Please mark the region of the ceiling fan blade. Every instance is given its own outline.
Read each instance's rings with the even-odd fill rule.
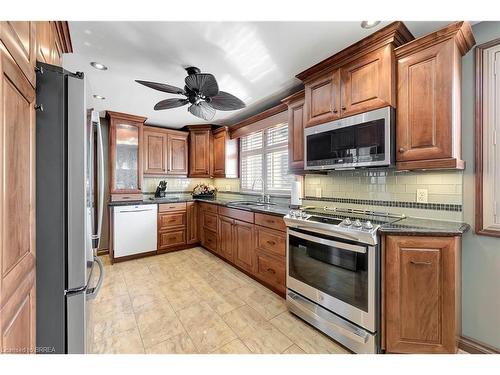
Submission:
[[[159,83],[147,81],[138,80],[134,80],[138,83],[153,89],[164,92],[168,93],[177,94],[185,94],[184,90],[178,87],[166,84]]]
[[[247,105],[243,101],[233,95],[223,91],[219,91],[217,95],[210,98],[208,102],[210,106],[217,110],[227,111],[240,109],[245,107]]]
[[[154,106],[154,110],[161,110],[174,108],[183,106],[189,102],[189,100],[185,99],[173,98],[169,98],[171,99],[166,99],[159,102]]]
[[[216,111],[205,102],[203,101],[202,101],[197,104],[192,104],[188,109],[188,111],[194,115],[207,121],[208,121],[212,120],[215,115]]]
[[[214,96],[218,94],[219,90],[217,82],[215,78],[212,74],[202,73],[197,74],[193,74],[189,75],[185,78],[185,82],[189,89],[197,91],[205,96],[210,97]]]

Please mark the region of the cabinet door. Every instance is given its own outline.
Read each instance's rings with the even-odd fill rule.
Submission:
[[[57,36],[56,26],[55,26],[54,22],[50,22],[50,26],[52,35],[53,35],[51,39],[52,43],[52,49],[51,47],[52,56],[51,60],[53,65],[62,66],[62,48],[60,44],[59,39]]]
[[[186,176],[188,173],[188,153],[187,136],[168,134],[168,164],[167,173],[171,175],[182,175]]]
[[[36,62],[36,22],[32,21],[0,21],[0,39],[3,43],[14,60],[33,87],[35,86],[35,73],[34,69]]]
[[[17,353],[33,353],[35,348],[35,297],[35,225],[35,115],[34,111],[35,91],[23,72],[10,54],[0,48],[0,150],[0,175],[2,180],[0,184],[0,308],[0,352]]]
[[[163,175],[167,173],[167,158],[166,154],[167,150],[167,137],[165,133],[161,132],[157,132],[147,129],[149,130],[144,129],[143,133],[144,145],[144,174]]]
[[[414,53],[398,60],[397,64],[398,82],[398,97],[397,106],[396,137],[397,161],[411,161],[448,158],[452,156],[452,147],[453,99],[453,57],[455,52],[453,41],[449,40]]]
[[[172,248],[178,247],[184,245],[186,242],[185,238],[186,234],[186,231],[183,227],[178,229],[174,229],[163,232],[158,232],[158,249],[162,250]]]
[[[254,225],[247,223],[241,221],[235,220],[234,231],[234,263],[246,270],[252,273],[254,269],[255,257],[254,234]]]
[[[54,37],[51,27],[50,22],[46,21],[36,21],[36,57],[39,61],[50,64],[52,61],[52,53],[51,48],[53,44],[52,40]]]
[[[386,351],[394,353],[456,353],[457,313],[456,299],[458,274],[456,274],[458,239],[444,237],[438,238],[411,236],[389,236],[386,241],[385,258],[385,312],[386,334]]]
[[[336,70],[305,84],[305,103],[304,107],[305,115],[306,127],[312,126],[327,122],[336,119],[340,116],[340,98],[339,75],[339,70]]]
[[[218,177],[225,178],[225,151],[226,133],[222,131],[214,134],[213,138],[214,160],[214,169],[213,171],[214,177]]]
[[[187,202],[187,226],[186,231],[187,229],[187,234],[186,243],[190,244],[198,242],[198,207],[196,202]]]
[[[190,147],[189,170],[189,177],[212,177],[212,167],[211,167],[213,158],[212,153],[212,143],[210,130],[194,130],[190,132]]]
[[[304,105],[304,100],[300,100],[300,101],[290,104],[288,110],[288,114],[289,120],[288,124],[289,162],[289,170],[304,170],[304,113],[303,109]]]
[[[346,116],[379,108],[390,105],[394,105],[394,92],[393,88],[395,83],[393,63],[394,59],[392,46],[387,46],[383,48],[367,54],[340,68],[341,90],[342,94],[341,105],[342,116]]]
[[[219,216],[218,227],[218,252],[225,258],[231,261],[233,260],[233,232],[234,220],[223,216]]]
[[[265,253],[258,251],[256,255],[256,276],[262,280],[270,286],[280,292],[284,293],[286,289],[286,272],[284,266],[285,262],[284,258],[281,258],[270,256]]]

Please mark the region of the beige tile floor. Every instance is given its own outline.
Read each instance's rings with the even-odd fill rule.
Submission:
[[[192,353],[265,354],[278,353],[293,354],[316,353],[347,353],[346,350],[324,335],[288,312],[283,299],[204,249],[200,247],[111,265],[105,256],[105,280],[101,290],[93,305],[90,322],[92,331],[92,353]]]

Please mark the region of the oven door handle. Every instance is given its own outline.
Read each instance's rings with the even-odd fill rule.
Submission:
[[[313,242],[319,243],[324,245],[329,246],[335,247],[340,249],[359,253],[363,253],[363,254],[367,252],[367,248],[362,246],[350,244],[345,243],[326,239],[319,237],[317,237],[302,233],[294,231],[289,229],[288,234]]]

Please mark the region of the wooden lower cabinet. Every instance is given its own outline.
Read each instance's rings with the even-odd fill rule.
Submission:
[[[385,248],[383,274],[383,313],[384,337],[386,352],[395,353],[455,353],[457,349],[457,342],[460,324],[459,314],[460,306],[460,237],[390,236],[384,238]]]
[[[233,262],[234,235],[234,219],[228,218],[223,216],[219,216],[218,221],[218,253],[226,259]]]
[[[261,251],[257,251],[256,256],[256,276],[270,286],[280,292],[285,293],[286,289],[285,259],[281,257],[275,257]]]
[[[186,230],[182,228],[183,229],[174,229],[159,233],[158,236],[158,249],[160,250],[178,247],[186,244]]]
[[[160,204],[158,208],[158,219],[157,228],[158,232],[157,241],[157,248],[159,252],[172,251],[187,244],[187,222],[186,203],[180,203]]]
[[[254,225],[249,223],[243,222],[235,219],[234,226],[234,232],[233,230],[234,237],[233,241],[234,245],[234,263],[248,272],[253,272],[255,264],[254,228]]]
[[[198,229],[198,213],[199,211],[196,202],[186,202],[186,218],[187,222],[186,229],[186,240],[187,244],[191,244],[199,242]]]
[[[218,252],[217,241],[217,232],[205,228],[203,229],[202,238],[202,245],[208,249],[214,252]]]

